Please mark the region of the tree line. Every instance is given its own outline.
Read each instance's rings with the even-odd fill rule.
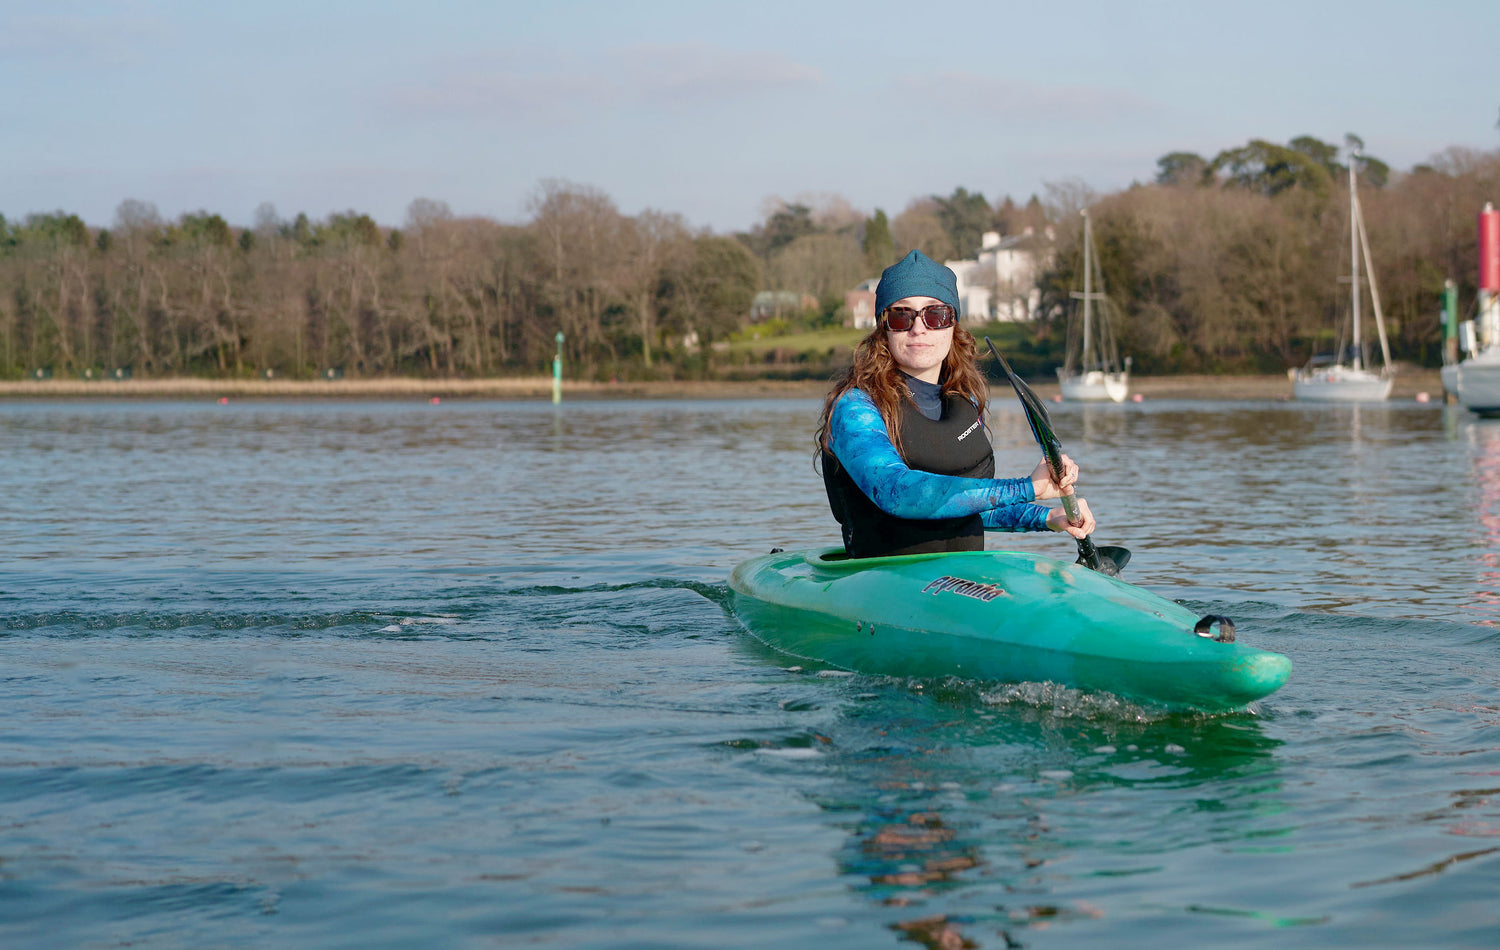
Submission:
[[[771,200],[757,225],[742,234],[716,235],[668,212],[623,213],[598,189],[560,181],[542,182],[519,225],[455,215],[444,203],[418,198],[399,228],[384,228],[356,210],[312,222],[304,213],[287,220],[263,204],[251,226],[236,228],[208,210],[165,221],[151,204],[127,199],[105,229],[62,211],[0,222],[0,374],[11,379],[39,373],[314,377],[322,374],[482,376],[538,372],[554,355],[558,332],[571,370],[587,375],[659,378],[713,374],[718,344],[745,328],[756,293],[773,290],[779,325],[810,328],[841,322],[843,293],[915,247],[940,261],[974,256],[985,231],[1028,235],[1043,260],[1041,318],[1027,330],[1039,348],[1056,350],[1081,276],[1081,209],[1090,209],[1106,291],[1121,315],[1116,336],[1143,372],[1280,370],[1332,346],[1348,308],[1347,166],[1339,147],[1305,135],[1284,145],[1256,139],[1208,158],[1180,150],[1161,157],[1154,180],[1103,196],[1076,182],[1057,183],[1022,204],[965,190],[917,198],[898,214],[864,213],[836,194]],[[1356,170],[1395,356],[1431,365],[1439,359],[1438,297],[1451,278],[1469,309],[1475,297],[1476,212],[1500,193],[1500,154],[1452,149],[1402,174],[1365,155]]]
[[[1350,334],[1348,164],[1339,162],[1339,148],[1307,136],[1281,145],[1258,139],[1210,158],[1177,151],[1159,159],[1157,180],[1093,200],[1091,214],[1107,292],[1125,313],[1119,330],[1122,346],[1145,372],[1252,370],[1278,372],[1348,341]],[[1441,363],[1440,299],[1448,279],[1458,286],[1461,319],[1473,316],[1477,292],[1477,216],[1486,201],[1500,200],[1500,151],[1486,153],[1454,148],[1398,176],[1380,160],[1346,150],[1355,167],[1378,287],[1394,358],[1431,366]],[[1043,280],[1049,314],[1062,311],[1070,288],[1081,283],[1081,226],[1073,215],[1063,217],[1054,265]],[[1351,135],[1348,146],[1363,145]],[[1368,321],[1363,335],[1374,336]]]
[[[414,200],[400,229],[382,229],[368,215],[350,211],[313,223],[304,213],[283,221],[268,204],[258,209],[255,226],[235,230],[218,213],[198,212],[165,222],[152,205],[131,200],[120,205],[111,228],[91,231],[75,214],[34,214],[13,225],[0,216],[0,373],[12,378],[48,373],[312,377],[324,374],[478,376],[540,371],[554,354],[560,332],[568,364],[592,372],[690,372],[713,352],[712,344],[740,327],[762,277],[759,262],[740,240],[691,229],[679,216],[651,212],[626,217],[597,189],[547,181],[533,198],[530,221],[521,226],[455,216],[443,202]]]

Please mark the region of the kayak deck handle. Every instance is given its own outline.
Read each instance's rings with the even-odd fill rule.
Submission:
[[[1207,614],[1198,620],[1193,629],[1194,633],[1201,637],[1211,638],[1217,642],[1229,643],[1235,641],[1235,626],[1232,620],[1226,616]],[[1217,634],[1212,629],[1216,623],[1219,628]]]

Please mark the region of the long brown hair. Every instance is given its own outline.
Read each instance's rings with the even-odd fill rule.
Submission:
[[[850,389],[857,388],[869,395],[885,422],[888,434],[898,453],[902,451],[900,406],[902,401],[912,398],[889,349],[884,321],[880,321],[856,348],[851,366],[834,380],[834,385],[825,402],[815,436],[818,459],[827,450],[832,409],[837,400]],[[941,384],[942,393],[963,396],[975,402],[982,420],[987,406],[987,389],[984,377],[977,365],[977,344],[971,333],[955,323],[952,344],[943,364]]]

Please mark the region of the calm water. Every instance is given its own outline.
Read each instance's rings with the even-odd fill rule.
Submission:
[[[1211,718],[1172,715],[1043,687],[825,676],[796,669],[743,633],[722,605],[730,566],[772,548],[826,544],[837,536],[809,462],[813,401],[486,403],[0,403],[0,946],[623,947],[1493,947],[1500,944],[1500,425],[1434,406],[1316,407],[1268,403],[1056,407],[1054,419],[1102,525],[1097,540],[1131,547],[1130,580],[1238,622],[1243,640],[1293,657],[1292,682],[1251,711]],[[1037,458],[1021,416],[1004,405],[993,426],[1001,469],[1018,474]],[[1013,547],[1067,556],[1070,545],[1054,535],[1012,539]]]

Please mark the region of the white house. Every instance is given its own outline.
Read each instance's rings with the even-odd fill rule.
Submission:
[[[943,263],[956,274],[960,317],[961,322],[979,324],[991,322],[991,289],[986,284],[987,273],[981,260],[948,260]]]
[[[1040,305],[1041,295],[1036,279],[1045,263],[1046,247],[1028,227],[1022,234],[1003,238],[998,232],[990,231],[982,235],[980,252],[975,260],[951,260],[943,262],[956,274],[962,322],[978,324],[994,321],[1018,321],[1031,319]]]

